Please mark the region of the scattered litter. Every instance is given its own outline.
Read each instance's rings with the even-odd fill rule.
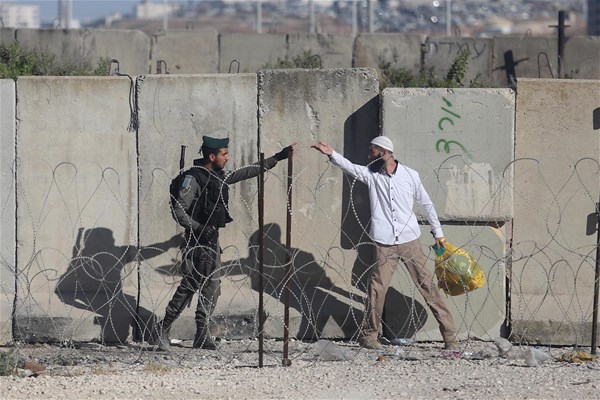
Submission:
[[[498,349],[499,355],[502,356],[506,355],[510,349],[511,349],[512,345],[507,339],[501,337],[497,337],[494,341],[494,342]]]
[[[462,357],[460,351],[442,351],[442,358],[447,359],[454,359]]]
[[[377,360],[378,362],[382,362],[386,360],[385,356],[380,354],[379,356],[378,354]]]
[[[483,349],[476,353],[471,356],[472,359],[480,359],[494,358],[499,356],[499,352],[497,347],[495,345],[488,343]]]
[[[333,342],[328,340],[320,340],[313,344],[313,350],[314,354],[318,356],[321,360],[328,361],[348,361],[353,359],[353,355],[350,351],[339,346]]]
[[[572,351],[574,352],[564,353],[559,359],[559,361],[569,362],[573,363],[593,361],[597,360],[597,356],[591,354],[584,351]]]
[[[393,338],[389,340],[390,344],[395,345],[404,345],[402,346],[412,345],[416,342],[415,338]]]

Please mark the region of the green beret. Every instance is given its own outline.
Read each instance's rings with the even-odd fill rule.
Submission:
[[[213,138],[205,135],[202,137],[203,141],[202,147],[206,147],[211,149],[215,149],[228,148],[229,138],[223,138],[221,139],[217,138]]]

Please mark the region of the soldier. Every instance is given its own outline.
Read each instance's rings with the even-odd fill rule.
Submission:
[[[191,300],[195,292],[200,291],[195,315],[196,331],[192,347],[212,350],[216,350],[216,345],[210,336],[209,321],[220,293],[220,256],[221,252],[218,242],[219,229],[225,227],[232,219],[229,214],[228,200],[228,185],[258,176],[261,168],[258,163],[243,167],[235,171],[224,171],[225,166],[229,159],[228,138],[221,139],[204,136],[201,150],[203,157],[194,161],[194,167],[185,172],[176,200],[173,204],[173,212],[177,221],[185,230],[185,241],[182,246],[184,250],[182,265],[182,279],[166,309],[165,316],[159,324],[159,336],[158,345],[161,350],[168,351],[170,347],[169,334],[172,324]],[[271,169],[280,161],[286,159],[291,155],[294,145],[290,145],[265,161],[265,169]]]

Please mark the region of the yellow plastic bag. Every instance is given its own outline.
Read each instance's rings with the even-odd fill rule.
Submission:
[[[435,258],[435,272],[438,279],[438,286],[448,294],[452,296],[460,295],[472,291],[485,285],[485,276],[481,268],[473,257],[466,251],[451,244],[452,243],[445,242],[445,249],[432,246],[436,255]]]

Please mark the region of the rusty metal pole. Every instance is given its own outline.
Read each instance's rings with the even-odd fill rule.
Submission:
[[[558,16],[558,78],[561,79],[562,77],[562,66],[564,58],[565,26],[565,11],[560,10]]]
[[[264,280],[263,271],[264,273],[264,166],[265,162],[264,157],[264,153],[261,152],[259,158],[260,173],[259,176],[258,212],[259,226],[259,251],[258,256],[259,266],[259,306],[258,315],[259,323],[258,328],[259,350],[259,367],[263,368],[263,349],[264,337],[263,333],[264,329],[264,311],[263,302]]]
[[[596,215],[598,223],[597,228],[597,241],[596,258],[595,271],[594,290],[592,324],[591,351],[591,354],[595,355],[597,351],[597,336],[598,314],[598,306],[600,286],[600,203],[596,203]]]
[[[292,254],[291,253],[291,230],[292,222],[291,218],[292,202],[292,183],[293,161],[293,150],[288,159],[287,193],[287,207],[286,230],[286,257],[285,278],[284,301],[284,341],[282,366],[291,366],[291,361],[289,358],[289,313],[290,291],[291,267]]]

